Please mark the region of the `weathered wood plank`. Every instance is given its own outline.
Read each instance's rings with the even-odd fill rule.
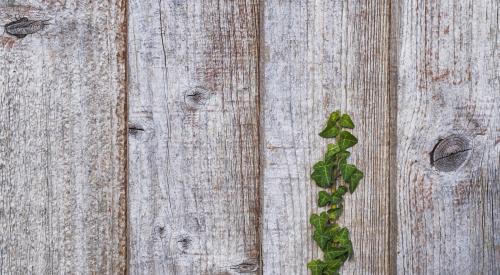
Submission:
[[[135,274],[223,274],[258,273],[260,261],[259,212],[259,153],[258,56],[259,0],[237,1],[183,1],[169,0],[157,1],[131,0],[130,5],[129,29],[130,95],[129,139],[130,151],[130,185],[129,189],[130,229],[130,273]]]
[[[499,2],[495,0],[435,1],[395,0],[396,27],[394,33],[398,54],[396,59],[398,88],[397,206],[398,222],[397,266],[398,274],[500,274],[500,208],[499,177],[500,136],[499,31],[498,26]],[[430,159],[433,153],[435,158],[432,166]],[[436,146],[442,138],[447,140]]]
[[[125,20],[126,10],[125,1],[0,1],[0,21],[2,25],[24,16],[33,19],[50,19],[50,25],[38,33],[18,39],[5,33],[0,37],[0,247],[0,274],[124,274],[126,259],[126,203],[125,198],[126,176],[126,76],[125,71],[126,37]]]
[[[312,231],[308,221],[310,213],[317,212],[317,190],[310,181],[310,171],[313,164],[321,158],[327,143],[318,136],[329,113],[337,108],[352,114],[357,126],[354,131],[361,141],[353,151],[353,161],[365,171],[366,178],[353,196],[347,196],[343,224],[350,228],[356,256],[342,270],[342,274],[387,274],[389,270],[389,147],[390,138],[389,122],[391,107],[388,85],[389,3],[385,1],[328,1],[298,1],[266,1],[263,22],[264,27],[263,58],[264,87],[263,106],[263,147],[263,244],[264,274],[308,274],[306,266],[308,261],[318,256],[318,249],[311,237]]]

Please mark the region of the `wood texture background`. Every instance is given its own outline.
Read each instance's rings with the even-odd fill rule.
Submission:
[[[499,2],[495,0],[382,0],[364,1],[342,0],[153,0],[69,1],[0,0],[0,23],[5,24],[23,16],[35,19],[52,19],[45,30],[20,40],[2,33],[0,44],[0,274],[308,274],[305,263],[321,254],[312,240],[308,216],[316,210],[317,189],[309,179],[310,169],[325,151],[326,141],[317,136],[330,112],[338,108],[353,115],[360,143],[353,150],[353,160],[366,174],[355,194],[347,196],[342,223],[350,229],[356,256],[343,267],[342,274],[500,274],[500,99]],[[438,141],[459,135],[471,143],[464,151],[450,153],[467,155],[465,162],[452,172],[438,171],[429,161]]]
[[[263,160],[263,274],[307,274],[306,263],[319,255],[317,246],[311,238],[312,232],[309,220],[310,213],[317,212],[317,193],[319,189],[310,183],[310,169],[323,155],[327,141],[318,136],[330,112],[337,109],[350,113],[358,127],[353,131],[362,141],[354,148],[352,161],[365,171],[366,178],[354,195],[347,197],[342,223],[350,228],[356,257],[343,268],[344,274],[387,274],[389,266],[389,162],[389,152],[390,132],[383,130],[389,128],[390,97],[388,91],[388,3],[384,1],[368,1],[361,6],[355,1],[326,1],[267,1],[264,9],[263,30],[264,34],[262,58],[263,66]]]
[[[500,116],[499,23],[499,1],[460,1],[444,0],[439,1],[399,1],[395,7],[395,43],[398,49],[399,59],[394,61],[397,66],[398,113],[397,118],[397,212],[398,224],[397,247],[397,274],[500,274],[500,195],[499,191],[500,135]],[[429,155],[437,142],[451,135],[460,135],[471,141],[469,159],[454,172],[440,172],[430,166]]]
[[[0,274],[119,274],[126,270],[126,124],[126,1],[60,1],[0,1],[0,22],[10,22],[21,16],[37,19],[51,19],[49,26],[41,32],[19,39],[4,34],[0,38],[0,247]]]
[[[260,249],[259,218],[260,211],[259,178],[259,138],[258,47],[259,1],[138,1],[131,1],[129,28],[130,92],[130,177],[129,181],[130,233],[130,272],[134,274],[230,274],[259,271]]]

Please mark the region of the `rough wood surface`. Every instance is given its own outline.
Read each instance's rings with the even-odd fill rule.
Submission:
[[[421,1],[401,0],[394,3],[393,21],[397,59],[392,61],[397,67],[398,96],[397,199],[398,232],[397,243],[397,274],[500,274],[500,195],[499,191],[500,135],[499,2],[495,0],[465,1],[444,0],[440,1]],[[431,154],[439,157],[439,163],[431,163]]]
[[[169,0],[157,1],[131,0],[130,5],[129,27],[130,101],[129,133],[130,157],[129,205],[130,213],[130,274],[225,274],[258,273],[260,269],[259,204],[259,137],[258,132],[259,112],[258,87],[259,1],[185,1]]]
[[[0,21],[2,26],[24,16],[33,19],[50,19],[50,25],[40,32],[18,39],[3,32],[0,38],[0,274],[123,274],[125,270],[125,234],[126,134],[125,23],[126,8],[125,1],[34,1],[0,1]]]
[[[262,99],[263,109],[263,265],[264,274],[308,274],[306,266],[308,261],[319,256],[317,246],[311,238],[312,231],[308,221],[310,214],[317,211],[317,189],[310,180],[309,174],[314,163],[320,159],[326,147],[326,141],[318,136],[329,113],[337,108],[352,114],[357,127],[353,132],[360,137],[360,144],[355,147],[352,160],[364,171],[366,177],[354,195],[347,195],[343,224],[349,226],[356,256],[342,270],[342,274],[387,274],[389,270],[389,146],[390,132],[383,130],[389,128],[390,97],[388,91],[388,21],[389,3],[385,1],[329,1],[298,1],[265,1],[263,21],[263,95]]]

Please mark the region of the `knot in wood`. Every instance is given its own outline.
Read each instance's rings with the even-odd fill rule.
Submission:
[[[460,135],[452,135],[450,136],[438,141],[431,153],[431,165],[440,171],[449,172],[457,170],[467,159],[470,153],[471,148],[470,141],[466,138]]]
[[[194,88],[187,90],[184,94],[184,101],[188,109],[194,110],[199,108],[202,106],[204,106],[209,99],[211,95],[211,92],[201,87],[194,87]]]
[[[145,131],[144,127],[141,126],[137,124],[131,123],[129,123],[128,130],[129,135],[135,136],[139,134],[140,133]]]
[[[230,269],[231,269],[238,273],[255,273],[257,270],[258,272],[259,267],[256,260],[252,259],[248,259],[250,260],[231,266]]]
[[[14,36],[18,38],[24,38],[29,34],[33,34],[45,28],[45,26],[49,25],[48,20],[31,20],[26,17],[24,17],[9,23],[4,26],[7,33]]]
[[[178,248],[183,252],[184,252],[190,248],[192,241],[192,239],[188,236],[181,236],[179,240],[178,238],[177,244],[178,242]]]
[[[166,231],[164,226],[155,226],[154,229],[155,234],[161,238],[165,237]]]

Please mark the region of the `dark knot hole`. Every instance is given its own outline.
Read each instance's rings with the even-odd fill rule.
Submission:
[[[462,135],[452,135],[440,140],[439,140],[432,150],[430,154],[430,158],[431,166],[435,167],[438,171],[449,172],[457,170],[468,158],[472,149],[471,146],[470,141]]]

